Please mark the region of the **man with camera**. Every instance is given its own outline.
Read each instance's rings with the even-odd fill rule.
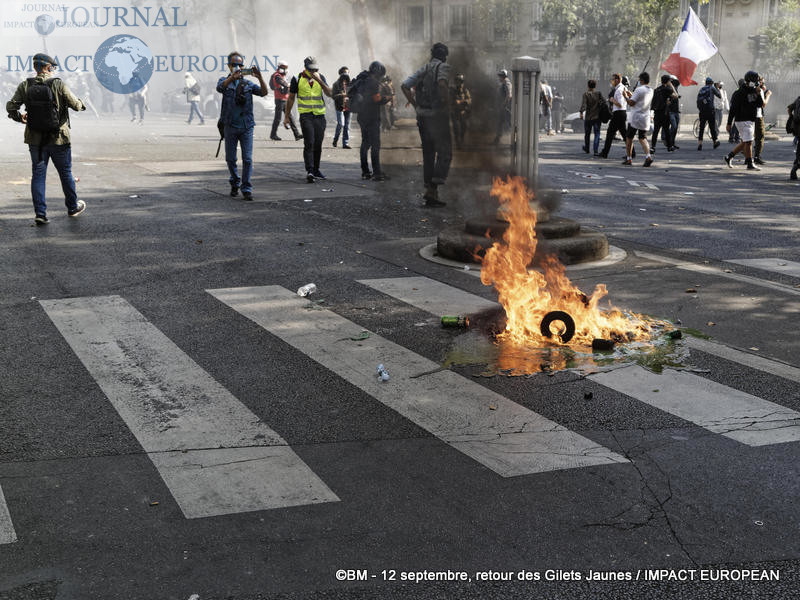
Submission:
[[[253,94],[262,97],[267,95],[268,88],[257,65],[247,69],[244,68],[244,56],[234,51],[228,55],[229,76],[219,79],[216,90],[223,95],[220,120],[223,126],[226,160],[230,175],[229,182],[231,187],[230,196],[236,197],[240,189],[245,200],[253,200],[251,183],[252,169],[253,137],[255,125],[253,109]],[[237,146],[241,146],[242,158],[242,174],[240,179],[237,169]],[[259,86],[245,79],[249,74],[258,78]]]

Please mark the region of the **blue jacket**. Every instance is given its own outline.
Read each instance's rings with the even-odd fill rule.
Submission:
[[[222,101],[220,118],[225,126],[231,126],[234,117],[234,113],[239,107],[235,104],[236,82],[233,82],[226,87],[223,87],[223,83],[228,76],[219,79],[218,83],[216,87],[217,91],[222,94]],[[253,94],[261,96],[262,90],[260,86],[252,82],[245,79],[239,79],[239,85],[244,85],[244,103],[241,108],[242,113],[245,123],[245,128],[249,129],[255,126],[255,121],[253,111]]]

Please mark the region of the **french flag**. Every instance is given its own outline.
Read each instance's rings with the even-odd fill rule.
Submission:
[[[661,69],[677,77],[682,86],[698,84],[692,77],[699,63],[712,57],[718,50],[708,34],[704,26],[690,6],[685,22],[670,56],[661,66]]]

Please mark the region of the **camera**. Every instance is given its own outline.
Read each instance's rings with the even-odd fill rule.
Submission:
[[[242,68],[241,71],[242,75],[245,76],[251,75],[254,73],[254,69],[252,68]]]

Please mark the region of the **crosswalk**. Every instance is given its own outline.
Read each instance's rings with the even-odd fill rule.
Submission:
[[[339,502],[334,481],[323,481],[281,437],[120,295],[39,301],[43,309],[140,444],[185,517],[190,519],[299,506]],[[234,311],[452,448],[500,477],[521,477],[556,471],[630,464],[628,458],[583,433],[576,432],[478,383],[440,365],[282,287],[267,285],[205,290],[219,302],[219,311]],[[755,448],[800,441],[800,413],[692,373],[667,369],[659,375],[633,365],[590,375],[588,380],[735,442]],[[357,280],[359,284],[432,315],[469,314],[497,306],[494,302],[424,276]],[[800,369],[703,340],[687,340],[689,346],[800,383]],[[18,539],[6,501],[0,487],[0,544],[14,543]],[[379,381],[374,366],[380,361],[390,366],[390,381]]]

